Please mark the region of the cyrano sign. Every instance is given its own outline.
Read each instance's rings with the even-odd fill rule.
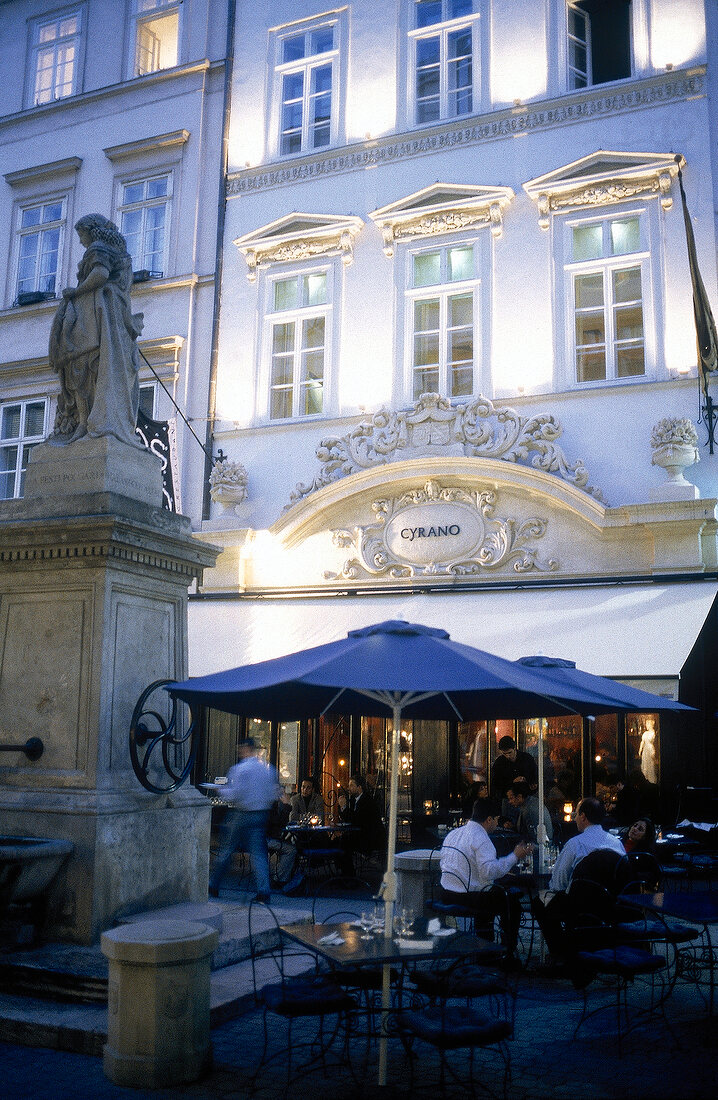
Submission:
[[[484,540],[484,521],[476,510],[455,502],[435,501],[429,504],[415,505],[397,511],[387,523],[384,539],[387,548],[394,557],[415,565],[425,565],[431,562],[441,563],[471,557]]]

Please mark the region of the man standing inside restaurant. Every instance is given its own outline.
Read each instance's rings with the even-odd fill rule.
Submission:
[[[271,806],[281,795],[276,769],[257,758],[257,743],[250,737],[239,744],[239,762],[228,770],[226,786],[221,791],[229,806],[223,827],[220,849],[209,883],[209,896],[217,897],[222,879],[235,851],[241,848],[249,854],[257,891],[255,900],[268,903],[270,896],[270,879],[267,844],[267,826]]]
[[[498,754],[491,768],[491,797],[501,800],[506,797],[508,789],[513,781],[520,778],[525,780],[531,789],[535,786],[537,778],[537,766],[535,760],[530,754],[517,749],[516,743],[513,737],[508,735],[501,737],[498,743]]]
[[[440,857],[442,900],[467,906],[476,912],[478,925],[488,932],[495,916],[499,916],[505,945],[512,953],[516,947],[520,917],[520,900],[507,889],[495,885],[496,880],[507,874],[517,863],[532,851],[532,846],[522,839],[508,855],[499,858],[490,835],[498,826],[500,811],[499,803],[494,798],[479,798],[474,804],[471,820],[461,827],[452,831],[443,842]]]

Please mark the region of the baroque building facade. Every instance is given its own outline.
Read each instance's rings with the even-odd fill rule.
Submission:
[[[256,9],[239,2],[229,147],[223,282],[213,428],[227,460],[214,481],[210,514],[198,534],[224,550],[190,607],[194,673],[326,642],[355,626],[396,617],[443,626],[456,638],[511,658],[541,651],[676,697],[687,689],[716,593],[716,468],[699,415],[694,321],[678,171],[682,171],[708,295],[715,301],[716,267],[710,5],[647,0],[606,2],[453,0],[359,1],[335,8],[306,0]],[[570,801],[635,769],[667,790],[716,767],[706,748],[691,758],[677,731],[664,722],[649,762],[645,715],[616,721],[544,723],[547,769]],[[403,731],[402,779],[407,820],[446,812],[472,780],[489,772],[499,735],[508,731],[537,753],[538,723],[416,725]],[[386,754],[385,723],[334,714],[309,725],[251,723],[288,781],[314,770],[329,793],[358,767],[381,786]],[[216,715],[210,725],[206,771],[222,770],[239,726]]]
[[[3,495],[20,495],[28,449],[52,427],[55,380],[49,376],[45,345],[56,297],[72,280],[80,249],[70,229],[79,214],[95,208],[119,223],[136,258],[135,306],[146,314],[141,347],[167,388],[220,457],[211,472],[190,433],[178,424],[180,502],[199,539],[223,548],[190,604],[190,672],[198,674],[328,641],[357,626],[396,617],[445,627],[454,638],[512,658],[542,652],[692,703],[711,716],[718,709],[705,670],[715,653],[717,475],[700,412],[692,297],[678,175],[681,170],[708,298],[717,302],[715,120],[717,15],[711,2],[658,0],[360,0],[329,8],[314,0],[276,0],[259,7],[242,0],[81,0],[76,4],[5,0],[0,5],[0,44],[8,90],[1,118],[0,254]],[[534,753],[543,734],[548,772],[568,802],[637,769],[669,799],[676,784],[718,782],[713,718],[684,727],[639,715],[608,722],[408,724],[402,735],[403,806],[407,823],[449,812],[473,780],[489,773],[499,736],[510,731]],[[328,794],[360,768],[380,787],[386,762],[386,723],[337,713],[308,722],[249,723],[288,783],[314,772]],[[227,716],[210,714],[198,778],[224,773],[246,728]],[[148,366],[143,377],[147,407],[163,420],[173,409]]]

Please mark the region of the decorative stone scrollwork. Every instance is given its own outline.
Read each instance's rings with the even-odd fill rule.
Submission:
[[[453,405],[449,400],[435,393],[426,393],[408,410],[394,411],[384,407],[343,436],[323,438],[315,452],[322,468],[312,482],[298,484],[291,494],[289,508],[313,492],[344,477],[369,468],[422,455],[457,455],[498,459],[509,462],[529,464],[535,468],[555,475],[602,501],[602,492],[588,484],[588,471],[581,460],[570,463],[556,442],[563,430],[559,422],[547,413],[524,418],[512,408],[495,409],[491,400],[481,396],[466,404]]]
[[[234,508],[235,513],[248,496],[248,475],[245,467],[240,463],[227,459],[215,461],[209,478],[210,490],[210,496],[213,502],[220,503],[227,508]]]
[[[510,570],[515,573],[556,570],[559,564],[555,559],[541,560],[532,542],[544,536],[548,521],[534,516],[522,522],[515,519],[494,517],[497,495],[491,490],[470,491],[429,480],[422,487],[410,490],[397,498],[375,500],[371,505],[377,521],[367,526],[333,531],[334,546],[354,550],[354,556],[348,558],[339,573],[326,571],[323,578],[356,580],[368,575],[394,578],[475,576],[486,571]]]
[[[363,226],[363,220],[354,216],[296,214],[288,215],[236,239],[234,243],[244,257],[247,264],[247,278],[250,283],[255,282],[260,269],[279,263],[303,262],[318,256],[340,255],[342,263],[346,266],[352,263],[354,239]]]
[[[419,237],[429,237],[449,233],[480,224],[487,224],[492,218],[489,210],[467,212],[459,211],[448,211],[423,217],[412,222],[406,222],[393,227],[389,226],[383,228],[389,230],[391,240],[398,240]],[[492,204],[498,210],[498,225],[502,224],[500,208],[497,204]]]
[[[566,194],[552,195],[549,201],[549,206],[551,210],[589,206],[603,206],[608,204],[622,202],[638,195],[661,192],[663,208],[670,207],[672,201],[660,184],[660,180],[656,178],[633,183],[609,182],[603,185],[590,186],[573,191]],[[667,177],[669,189],[671,177]]]

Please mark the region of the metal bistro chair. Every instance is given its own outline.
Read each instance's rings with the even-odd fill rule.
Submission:
[[[286,948],[275,913],[268,905],[254,901],[249,906],[249,934],[255,1004],[262,1009],[264,1041],[261,1058],[254,1075],[254,1082],[262,1068],[274,1058],[285,1057],[287,1065],[286,1093],[290,1090],[295,1053],[303,1045],[310,1050],[310,1058],[296,1069],[304,1075],[314,1064],[321,1063],[326,1073],[326,1054],[339,1032],[344,1031],[341,1064],[351,1067],[350,1052],[351,1022],[357,1003],[345,990],[316,971],[316,958],[311,952]],[[267,1017],[269,1013],[284,1019],[287,1025],[286,1044],[268,1059],[267,1054],[269,1039]],[[293,1038],[293,1025],[296,1020],[316,1020],[316,1030],[311,1037],[298,1043]],[[329,1035],[325,1035],[325,1022],[328,1016],[336,1019]]]
[[[429,964],[417,964],[411,976],[416,992],[433,1006],[440,1000],[448,998],[460,998],[468,1004],[476,998],[488,996],[507,996],[508,989],[505,977],[496,973],[495,966],[504,960],[507,952],[503,945],[490,943],[472,960],[463,960],[460,966],[455,963],[448,964],[440,958]],[[438,858],[442,848],[432,850],[429,862],[431,897],[426,907],[441,917],[462,921],[464,925],[473,928],[477,914],[473,907],[442,899],[439,879]],[[452,879],[456,879],[458,892],[469,892],[471,885],[470,863],[463,852],[444,843],[444,850],[450,848],[458,856],[459,870],[449,872]],[[487,939],[493,939],[493,927],[484,930]]]
[[[451,879],[456,881],[456,893],[468,893],[471,888],[471,869],[467,856],[458,849],[445,843],[431,850],[428,869],[430,888],[430,898],[427,904],[428,909],[440,916],[454,918],[463,922],[464,928],[473,926],[475,911],[471,906],[462,904],[457,900],[445,901],[442,896],[440,859],[442,850],[449,850],[456,854],[459,868],[449,873]]]
[[[617,896],[623,893],[635,893],[654,892],[659,890],[662,878],[661,867],[656,858],[649,852],[631,852],[619,858],[614,870],[613,891]]]
[[[583,994],[583,1010],[574,1032],[574,1038],[588,1020],[612,1007],[615,1011],[616,1033],[619,1057],[623,1054],[623,1039],[631,1030],[658,1012],[669,1027],[664,1011],[665,1000],[673,987],[669,977],[666,981],[667,958],[650,950],[653,940],[648,927],[634,927],[630,910],[626,911],[606,887],[587,878],[572,881],[566,896],[565,924],[570,950],[570,965],[574,984]],[[615,995],[613,1002],[603,1002],[590,1009],[588,989],[598,978],[613,988]],[[629,1006],[628,989],[638,983],[649,987],[649,1003]],[[656,980],[661,973],[660,990],[656,996]]]
[[[362,912],[375,904],[370,884],[358,878],[339,876],[320,885],[312,905],[312,922],[326,924],[346,922],[356,923]],[[375,1027],[375,1013],[380,1005],[380,996],[383,984],[383,970],[379,967],[355,966],[333,970],[323,971],[325,977],[348,991],[363,1004],[367,1018],[367,1033],[370,1038],[378,1033]],[[392,967],[391,974],[392,985],[396,987],[400,976],[398,971]]]

